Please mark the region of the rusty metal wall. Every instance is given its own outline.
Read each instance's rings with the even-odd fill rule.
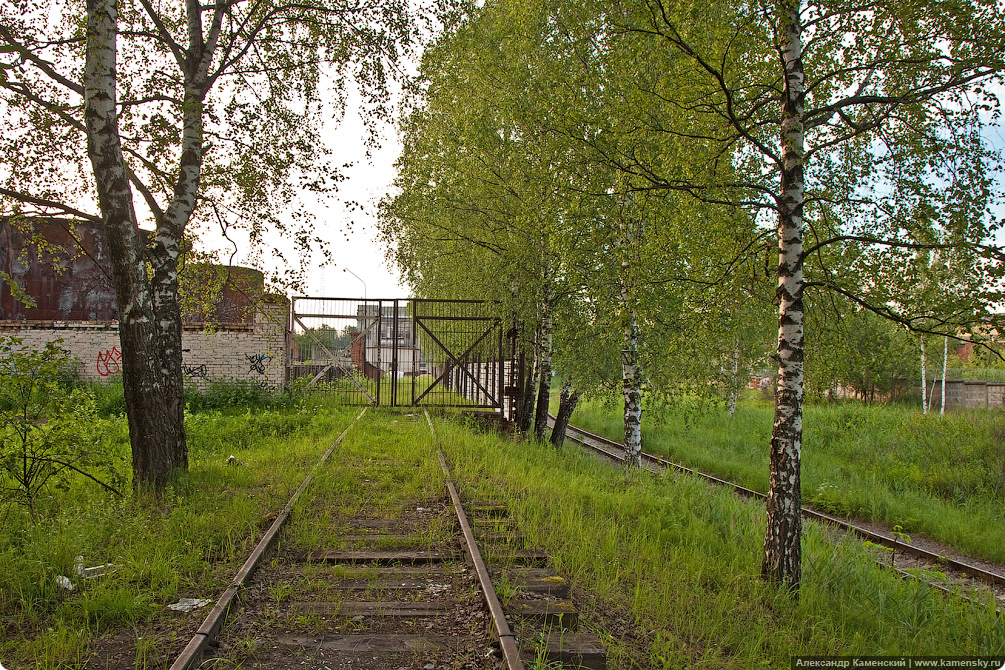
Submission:
[[[114,290],[110,275],[107,247],[101,227],[56,220],[22,220],[17,223],[6,220],[0,222],[0,267],[34,302],[35,306],[28,306],[17,299],[5,281],[0,288],[0,320],[73,321],[112,321],[117,319]]]
[[[118,315],[109,257],[103,227],[96,224],[60,220],[22,219],[15,221],[0,218],[0,268],[35,304],[27,305],[16,297],[6,281],[0,281],[0,320],[18,321],[103,322],[117,321]],[[189,295],[182,302],[183,322],[189,326],[210,323],[222,326],[244,325],[250,328],[254,322],[254,305],[263,297],[264,279],[262,273],[254,269],[199,263],[184,270],[190,275],[182,281],[189,289]]]
[[[251,268],[200,263],[183,269],[182,291],[186,294],[182,297],[182,319],[185,324],[204,324],[208,323],[226,325],[254,323],[255,304],[260,303],[264,295],[264,277],[262,272]]]

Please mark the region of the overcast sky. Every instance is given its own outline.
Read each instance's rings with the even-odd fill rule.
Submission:
[[[376,241],[377,232],[375,227],[377,203],[387,192],[395,176],[394,162],[402,151],[394,126],[388,122],[382,129],[381,147],[368,158],[364,138],[366,131],[356,109],[349,109],[342,120],[329,118],[326,123],[325,140],[332,153],[332,162],[337,165],[352,164],[344,173],[346,178],[339,186],[339,194],[323,201],[309,193],[303,196],[303,207],[316,216],[315,234],[328,242],[334,260],[324,267],[318,254],[309,263],[303,294],[316,297],[373,298],[406,298],[409,292],[400,282],[400,274],[385,261],[385,248]],[[208,230],[200,237],[204,250],[219,252],[225,263],[233,250],[217,231]],[[290,265],[298,263],[292,243],[276,234],[267,237],[267,242],[282,251]],[[249,244],[236,233],[231,233],[239,248],[232,262],[236,265],[258,265],[251,261]],[[282,268],[265,253],[258,262],[267,273]],[[351,211],[344,203],[359,202],[364,209]]]
[[[407,297],[408,291],[400,282],[400,274],[385,261],[385,248],[376,241],[377,232],[375,227],[377,203],[388,191],[395,176],[393,164],[400,154],[401,148],[394,127],[388,124],[384,129],[381,147],[368,161],[363,140],[365,130],[357,114],[349,112],[342,124],[331,122],[327,137],[337,163],[354,163],[346,172],[347,179],[340,184],[338,197],[323,203],[315,199],[304,204],[317,218],[317,235],[329,242],[334,262],[326,267],[316,267],[308,274],[307,295],[330,297],[363,297],[365,291],[368,298],[394,298]],[[360,203],[364,210],[350,211],[340,203],[353,201]]]

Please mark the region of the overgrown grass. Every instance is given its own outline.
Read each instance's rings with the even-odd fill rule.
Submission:
[[[1005,652],[1005,624],[995,615],[993,599],[985,594],[985,605],[975,605],[957,597],[945,598],[923,583],[902,580],[876,566],[871,552],[853,538],[827,538],[823,529],[810,524],[804,537],[804,575],[799,599],[763,583],[758,576],[765,519],[763,507],[690,477],[657,479],[643,472],[628,473],[566,448],[563,452],[532,443],[514,444],[492,435],[474,435],[463,427],[440,422],[436,427],[466,493],[506,501],[522,529],[537,545],[548,550],[560,571],[597,596],[592,615],[609,626],[612,668],[755,667],[788,667],[793,654],[988,654]],[[627,618],[617,619],[617,611],[628,611]]]
[[[395,397],[394,406],[403,407],[411,405],[413,398],[420,399],[421,404],[428,407],[441,406],[471,406],[475,402],[464,395],[459,388],[452,388],[447,381],[428,374],[421,374],[415,377],[407,376],[395,379],[385,373],[378,383],[368,378],[361,377],[354,380],[344,377],[330,381],[320,380],[311,387],[315,392],[363,405],[368,401],[367,394],[375,400],[379,398],[381,406],[392,406],[391,397]],[[295,394],[306,389],[309,378],[294,379],[293,386]],[[474,385],[470,378],[466,378],[462,382],[469,388],[469,393]]]
[[[270,409],[277,410],[298,408],[309,394],[303,392],[295,393],[264,388],[253,382],[245,380],[234,380],[230,381],[210,381],[201,387],[191,384],[185,388],[186,409],[191,412],[210,410],[227,411],[235,408],[242,412],[251,409]],[[100,417],[108,417],[124,415],[126,411],[121,376],[117,375],[103,382],[88,382],[76,383],[88,391],[95,399],[96,410]]]
[[[352,525],[354,519],[396,519],[414,514],[416,507],[432,508],[444,495],[443,477],[430,440],[430,432],[422,413],[406,414],[371,408],[364,419],[354,426],[332,456],[332,466],[317,472],[309,496],[300,504],[287,533],[287,541],[309,549],[349,549],[340,536],[358,534],[359,530]],[[436,540],[449,536],[452,530],[438,522],[427,529],[426,548]],[[384,549],[400,548],[385,545]]]
[[[68,491],[48,490],[36,524],[18,507],[6,507],[0,534],[0,600],[0,658],[6,667],[84,667],[97,642],[114,631],[133,630],[140,665],[159,665],[184,645],[184,634],[172,642],[170,638],[202,615],[182,616],[165,608],[182,597],[215,598],[225,587],[269,523],[266,513],[278,511],[335,435],[355,416],[356,408],[322,407],[320,401],[296,409],[276,410],[226,408],[195,413],[186,417],[191,469],[173,483],[162,497],[141,496],[118,499],[85,481],[76,482]],[[114,417],[100,421],[105,436],[119,451],[124,478],[128,481],[128,437],[124,417]],[[85,567],[110,563],[114,567],[102,577],[83,579],[74,570],[79,555]],[[59,587],[59,576],[70,578],[74,591]],[[246,465],[227,465],[230,454]]]
[[[909,533],[922,532],[967,554],[1005,563],[1005,502],[1005,412],[977,410],[925,415],[905,405],[867,406],[848,404],[806,406],[802,460],[802,490],[805,503],[827,512],[902,526]],[[689,408],[663,413],[659,423],[650,417],[644,421],[643,449],[760,491],[768,490],[767,461],[773,409],[764,403],[740,403],[732,418],[721,407]],[[572,420],[575,425],[619,441],[623,438],[620,409],[597,403],[582,403]]]
[[[868,550],[851,538],[832,543],[817,526],[808,527],[804,544],[804,582],[799,600],[763,584],[758,577],[764,523],[763,508],[689,478],[657,480],[641,473],[629,474],[568,451],[515,443],[440,420],[437,429],[468,499],[508,500],[510,509],[533,544],[549,550],[561,571],[597,596],[594,618],[610,623],[610,612],[629,611],[625,625],[611,625],[612,667],[787,667],[789,654],[1005,653],[1005,630],[990,601],[984,607],[943,597],[923,584],[902,581],[876,568]],[[270,522],[266,513],[278,511],[331,440],[360,412],[321,395],[300,399],[297,407],[206,407],[187,416],[191,467],[160,499],[145,497],[118,500],[86,482],[76,482],[69,491],[52,490],[42,499],[36,524],[18,508],[5,508],[0,534],[0,659],[7,668],[84,667],[95,650],[114,636],[134,636],[137,667],[164,665],[203,615],[178,615],[165,607],[182,597],[217,597]],[[422,416],[373,411],[346,437],[299,506],[284,542],[303,547],[341,548],[334,539],[353,517],[396,518],[420,501],[443,499],[442,481]],[[855,463],[849,472],[890,470],[895,462],[882,448],[865,449],[847,435],[882,434],[888,447],[910,429],[892,412],[831,407],[807,438],[807,457],[816,441],[830,440],[838,445],[826,452],[837,463]],[[732,424],[712,414],[691,413],[661,429],[685,444],[695,432],[715,435],[725,462],[729,444],[761,454],[770,425],[770,410],[742,406]],[[934,426],[921,423],[910,463],[947,462],[946,440],[963,441],[974,429],[956,415]],[[124,418],[113,415],[97,422],[94,433],[118,448],[123,474],[129,473],[128,442]],[[83,580],[74,572],[77,555],[85,565],[113,564],[106,576]],[[734,456],[737,477],[751,486],[759,469]],[[449,526],[432,524],[426,529],[430,548],[449,536]],[[971,456],[959,459],[974,464],[988,455],[973,446]],[[76,590],[60,589],[57,577],[69,577]],[[226,465],[231,453],[246,466]],[[985,531],[992,537],[1001,514]],[[953,486],[975,487],[966,477]],[[924,456],[921,444],[940,456]]]

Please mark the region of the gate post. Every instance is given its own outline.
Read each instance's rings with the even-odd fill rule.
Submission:
[[[391,394],[390,407],[396,406],[398,382],[398,364],[399,360],[398,323],[399,316],[398,309],[398,300],[394,298],[393,304],[392,339],[392,353],[391,372],[392,376],[391,385]]]
[[[376,393],[376,405],[380,407],[381,401],[381,391],[383,371],[382,368],[382,331],[383,327],[382,320],[382,300],[377,300],[376,327],[376,338],[375,336],[377,350],[376,355],[377,384]]]
[[[414,297],[411,301],[411,324],[412,336],[413,358],[413,371],[411,387],[411,405],[416,405],[416,399],[417,360],[420,349],[417,338],[417,302]]]
[[[505,370],[502,322],[501,317],[497,322],[497,326],[499,331],[498,336],[497,358],[498,362],[497,368],[498,374],[496,387],[497,399],[501,422],[505,422]]]

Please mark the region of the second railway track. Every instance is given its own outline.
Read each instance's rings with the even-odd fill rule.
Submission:
[[[915,577],[917,572],[933,572],[945,574],[950,584],[965,589],[981,584],[991,587],[999,603],[1005,603],[1005,575],[1000,571],[986,568],[961,558],[957,558],[900,540],[895,536],[864,527],[844,519],[803,507],[802,512],[804,518],[815,520],[856,535],[872,543],[890,548],[908,558],[898,569],[906,576]],[[642,452],[643,467],[655,473],[660,473],[669,470],[698,477],[715,484],[727,487],[744,497],[764,500],[766,496],[759,492],[673,462],[667,459]],[[627,458],[623,445],[569,424],[565,437],[594,453],[614,462],[624,463]],[[932,586],[944,591],[948,591],[945,584],[930,582]],[[549,414],[549,424],[553,424],[554,416]]]

